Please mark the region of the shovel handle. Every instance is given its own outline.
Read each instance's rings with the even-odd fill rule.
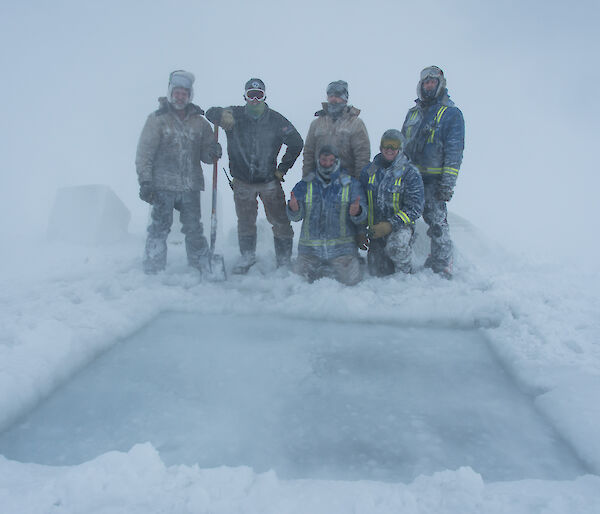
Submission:
[[[217,224],[216,208],[217,204],[217,192],[218,158],[215,158],[213,164],[212,194],[211,224],[210,248],[211,254],[213,254],[215,245],[216,238]],[[214,128],[215,141],[218,142],[218,137],[219,127],[215,123]]]

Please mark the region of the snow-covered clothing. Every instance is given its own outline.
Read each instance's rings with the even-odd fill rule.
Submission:
[[[430,238],[431,242],[430,253],[426,263],[426,267],[430,267],[433,271],[438,272],[451,273],[453,250],[453,244],[450,237],[449,228],[447,220],[447,207],[446,202],[437,198],[437,184],[429,180],[425,180],[424,186],[425,190],[425,206],[423,214],[423,218],[428,226],[427,234]]]
[[[296,272],[304,277],[311,283],[320,278],[329,276],[342,283],[349,286],[356,285],[362,278],[362,273],[357,255],[344,255],[325,261],[313,255],[305,254],[300,254],[297,259],[296,266]]]
[[[212,158],[217,152],[217,146],[212,128],[203,116],[203,110],[195,104],[188,104],[185,109],[187,115],[181,120],[166,98],[159,98],[160,108],[148,116],[138,143],[136,158],[136,167],[139,183],[150,182],[155,190],[178,192],[204,190],[204,179],[201,162],[212,163]]]
[[[144,271],[152,273],[165,269],[167,257],[167,238],[173,222],[173,209],[180,210],[181,231],[185,234],[185,242],[188,261],[189,265],[201,269],[203,262],[207,260],[208,244],[203,234],[203,227],[200,221],[201,213],[200,194],[196,191],[177,192],[163,191],[155,191],[152,205],[151,222],[147,230],[148,234],[146,242],[144,260]]]
[[[337,118],[328,113],[328,103],[322,103],[323,109],[315,113],[316,119],[311,123],[305,143],[303,155],[303,177],[314,171],[315,165],[319,150],[326,145],[332,145],[338,150],[342,168],[346,170],[352,176],[357,177],[364,166],[370,162],[370,142],[366,127],[363,121],[359,118],[360,110],[352,106],[346,106],[342,114]]]
[[[204,119],[202,110],[196,105],[190,103],[185,108],[185,117],[181,119],[174,108],[165,98],[160,98],[160,108],[147,118],[138,143],[136,159],[136,168],[141,188],[140,194],[152,203],[152,220],[149,226],[144,258],[144,270],[152,274],[165,268],[167,255],[167,237],[173,221],[173,209],[179,210],[185,239],[188,264],[202,270],[207,262],[208,247],[201,222],[200,191],[204,189],[204,180],[201,162],[211,163],[214,156],[220,154],[220,147],[215,140],[213,131],[209,123]]]
[[[416,99],[416,106],[409,110],[403,126],[402,132],[406,139],[405,148],[406,153],[422,174],[425,190],[425,203],[423,217],[429,227],[427,232],[431,240],[431,252],[426,264],[436,272],[450,273],[453,253],[447,218],[447,209],[446,202],[451,196],[456,183],[463,155],[465,127],[462,113],[449,98],[446,89],[440,97],[429,103]]]
[[[357,255],[357,248],[355,238],[357,231],[357,226],[362,226],[366,220],[367,212],[364,192],[358,180],[348,174],[343,170],[334,172],[331,176],[330,182],[326,183],[314,172],[295,185],[293,192],[299,204],[299,210],[295,212],[288,207],[287,211],[290,221],[298,221],[303,220],[298,247],[298,255],[312,255],[322,260],[327,261],[343,255]],[[361,210],[357,216],[350,216],[348,207],[359,197]]]
[[[404,152],[419,169],[425,181],[426,177],[437,178],[440,187],[454,189],[462,160],[464,147],[465,126],[462,113],[449,98],[445,91],[441,96],[429,104],[419,99],[415,101],[416,105],[408,111],[402,130],[405,140]]]
[[[401,151],[391,164],[383,158],[382,154],[378,154],[371,163],[362,170],[360,177],[361,184],[366,192],[368,204],[368,215],[367,222],[369,227],[381,222],[389,222],[392,227],[392,233],[384,238],[371,240],[368,257],[370,272],[376,275],[392,274],[395,270],[410,272],[414,226],[415,221],[422,215],[424,203],[424,191],[423,182],[419,172],[408,160]],[[391,264],[386,260],[391,259]]]
[[[382,221],[389,221],[394,232],[407,225],[411,227],[422,214],[424,202],[423,182],[417,169],[408,160],[401,151],[393,162],[389,164],[380,153],[374,158],[373,162],[363,168],[360,177],[360,183],[366,192],[368,201],[368,225],[371,226]]]
[[[225,108],[215,107],[208,109],[206,116],[213,123],[221,126],[224,109],[230,112],[233,118],[233,126],[224,127],[226,133],[230,172],[233,177],[248,183],[263,183],[276,180],[275,171],[279,170],[284,174],[291,168],[303,149],[303,139],[293,125],[283,115],[265,105],[264,113],[257,118],[250,115],[246,106],[233,106]],[[283,144],[287,147],[278,167],[277,157]]]

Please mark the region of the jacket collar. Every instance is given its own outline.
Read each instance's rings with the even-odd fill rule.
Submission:
[[[361,111],[361,110],[351,105],[347,105],[343,113],[341,114],[340,118],[347,117],[358,117]],[[314,113],[316,117],[326,116],[328,113],[327,108],[329,103],[325,102],[322,102],[322,109]]]
[[[401,150],[389,167],[384,168],[385,160],[380,152],[374,157],[373,162],[375,165],[371,171],[370,175],[374,173],[379,169],[383,169],[386,173],[390,172],[397,177],[403,174],[405,168],[407,163],[408,163],[408,159]]]

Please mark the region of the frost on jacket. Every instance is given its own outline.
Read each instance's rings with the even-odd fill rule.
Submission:
[[[370,226],[383,221],[390,222],[394,231],[398,230],[406,225],[411,225],[422,215],[424,206],[424,188],[422,179],[418,170],[408,160],[401,151],[393,162],[387,168],[385,160],[380,153],[374,158],[373,162],[363,169],[360,176],[360,182],[366,193],[368,202],[368,217],[367,222]]]
[[[409,110],[403,125],[402,133],[405,137],[405,152],[410,159],[418,168],[425,180],[430,180],[434,177],[439,177],[442,186],[454,189],[463,157],[465,130],[464,119],[462,113],[450,99],[446,91],[435,102],[428,104],[418,99],[415,106]]]
[[[298,247],[298,254],[312,255],[324,260],[328,260],[345,255],[357,255],[357,248],[355,239],[357,228],[363,226],[367,216],[365,194],[358,180],[342,170],[333,173],[327,185],[314,171],[294,186],[293,191],[299,205],[299,210],[294,212],[287,206],[288,217],[292,221],[298,221],[303,220]],[[350,216],[349,207],[358,197],[361,210],[357,216]]]
[[[204,180],[201,162],[212,164],[211,153],[216,145],[213,129],[203,115],[202,109],[193,103],[186,106],[186,116],[182,121],[166,98],[159,98],[160,108],[148,116],[139,139],[136,156],[136,168],[139,182],[151,182],[156,189],[175,192],[204,190]]]
[[[366,127],[363,121],[359,118],[360,110],[352,106],[347,106],[339,118],[335,119],[327,113],[327,103],[323,103],[323,109],[315,113],[316,119],[311,123],[305,143],[303,157],[303,177],[314,170],[317,154],[320,148],[326,145],[332,145],[337,149],[341,163],[341,167],[354,177],[358,177],[360,171],[370,162],[370,142]]]

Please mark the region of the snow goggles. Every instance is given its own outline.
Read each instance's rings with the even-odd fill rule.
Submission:
[[[400,150],[401,146],[401,142],[400,141],[390,140],[386,140],[381,142],[381,149],[384,150]]]
[[[250,89],[245,92],[245,96],[246,100],[257,100],[261,101],[264,100],[265,96],[265,91],[264,91],[260,89]]]
[[[431,66],[426,68],[421,72],[420,77],[421,81],[423,81],[428,78],[437,78],[439,81],[444,75],[442,70],[436,66]]]

